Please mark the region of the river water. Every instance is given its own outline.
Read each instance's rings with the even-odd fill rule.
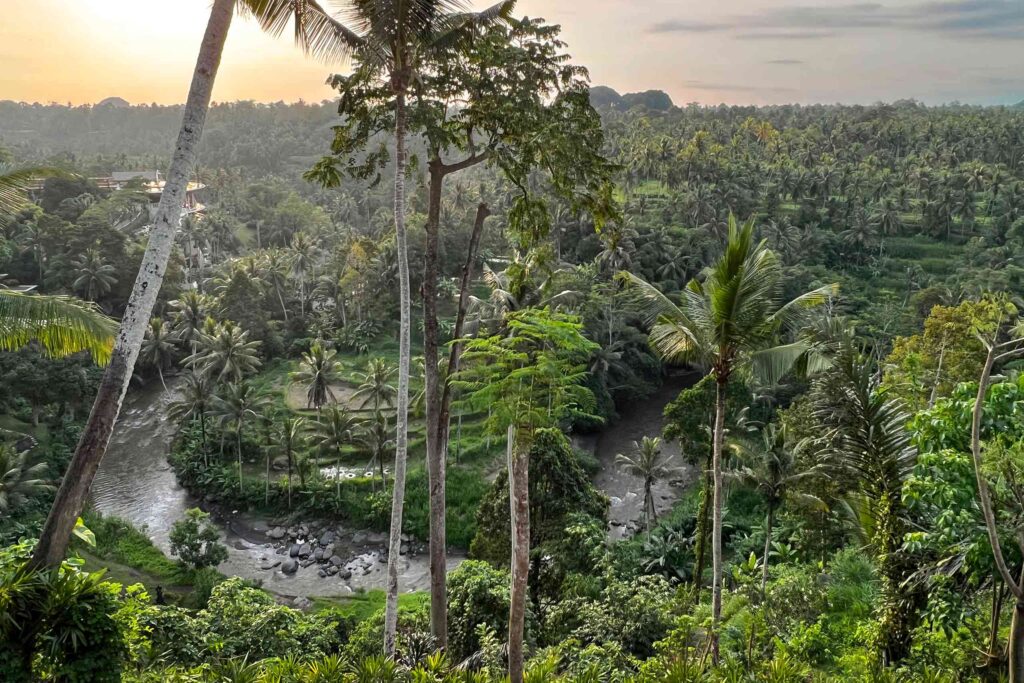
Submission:
[[[104,515],[119,517],[144,530],[165,553],[169,553],[169,533],[173,523],[183,518],[186,510],[198,504],[179,484],[167,460],[177,427],[166,418],[168,405],[178,396],[178,381],[170,379],[166,393],[158,383],[132,390],[126,399],[109,446],[91,489],[93,504]],[[337,552],[354,572],[348,580],[335,576],[321,577],[315,563],[290,575],[281,572],[279,565],[283,558],[264,533],[273,525],[268,521],[226,511],[214,516],[228,550],[228,559],[218,568],[224,573],[260,582],[264,588],[283,596],[345,596],[364,589],[385,588],[386,563],[382,561],[385,535],[338,529]],[[661,434],[663,408],[684,387],[696,380],[690,375],[672,376],[655,395],[625,411],[619,421],[598,435],[585,438],[577,445],[593,449],[602,466],[594,482],[612,498],[610,537],[619,539],[635,528],[643,506],[642,480],[623,472],[613,463],[617,453],[628,451],[633,440]],[[429,588],[428,557],[414,551],[400,558],[400,588],[406,592]],[[654,487],[659,511],[667,509],[694,474],[689,471]],[[465,556],[453,553],[449,558],[449,568],[454,568]]]

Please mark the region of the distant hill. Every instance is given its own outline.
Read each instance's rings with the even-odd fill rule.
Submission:
[[[651,111],[670,111],[674,106],[671,97],[662,90],[651,90],[635,93],[620,94],[612,88],[605,86],[593,86],[590,91],[591,104],[598,109],[612,109],[627,110],[635,107],[642,106]]]
[[[131,107],[131,104],[125,99],[118,97],[108,97],[97,103],[97,107],[108,106],[118,108],[126,108]]]
[[[1019,108],[1024,109],[1024,100],[1020,101],[1022,102],[1018,102],[1016,105],[1012,105],[1016,108]]]

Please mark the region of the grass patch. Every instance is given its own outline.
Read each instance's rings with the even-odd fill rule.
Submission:
[[[376,589],[371,591],[359,592],[351,596],[343,597],[320,597],[312,599],[316,611],[330,609],[335,610],[358,621],[362,621],[372,616],[385,607],[386,593],[382,590]],[[412,609],[425,608],[429,603],[429,592],[414,592],[412,593],[400,593],[399,598],[399,607]]]

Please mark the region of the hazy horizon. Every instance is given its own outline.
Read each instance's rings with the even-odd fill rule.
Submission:
[[[1024,3],[1017,0],[890,0],[886,2],[810,3],[797,0],[736,0],[727,7],[690,0],[647,0],[642,11],[620,0],[591,0],[583,10],[578,0],[520,0],[517,12],[561,24],[574,61],[589,68],[593,82],[625,93],[656,89],[668,92],[676,104],[870,103],[912,98],[925,103],[1011,104],[1024,100]],[[178,104],[184,100],[209,7],[209,0],[180,0],[174,4],[155,0],[40,0],[10,7],[0,31],[0,101],[84,104],[118,96],[134,104]],[[318,102],[333,97],[325,79],[332,72],[345,71],[345,64],[325,65],[303,57],[287,35],[275,39],[261,33],[252,21],[238,16],[232,27],[214,94],[215,101]]]

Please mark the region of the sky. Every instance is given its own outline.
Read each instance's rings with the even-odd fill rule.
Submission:
[[[832,102],[865,103],[913,98],[926,102],[1013,103],[1024,100],[1024,0],[884,0],[878,3],[837,0],[520,0],[517,12],[561,24],[575,62],[588,66],[593,83],[628,92],[650,89],[666,90],[676,103],[751,104]],[[211,0],[0,0],[5,6],[0,31],[0,99],[81,104],[117,95],[133,103],[178,103],[184,101]],[[215,101],[318,101],[333,96],[325,81],[330,72],[345,72],[345,64],[321,64],[304,57],[285,35],[275,39],[261,33],[251,20],[237,19],[231,29],[214,93]]]

